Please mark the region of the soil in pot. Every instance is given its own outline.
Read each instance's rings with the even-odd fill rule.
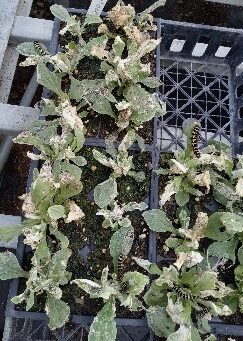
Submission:
[[[26,192],[26,186],[29,173],[30,160],[27,156],[27,151],[31,150],[30,146],[19,145],[15,144],[12,148],[7,162],[1,174],[1,185],[0,208],[0,213],[8,215],[22,215],[22,200],[19,199],[19,196]]]

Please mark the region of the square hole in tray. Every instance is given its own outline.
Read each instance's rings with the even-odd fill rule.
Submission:
[[[185,144],[185,139],[182,133],[182,125],[184,120],[188,118],[195,118],[200,121],[202,127],[201,132],[201,145],[205,145],[210,138],[230,144],[230,120],[229,97],[229,71],[227,65],[216,65],[204,63],[190,62],[175,59],[171,60],[162,60],[160,66],[161,80],[163,84],[160,88],[161,99],[166,102],[166,114],[158,119],[157,135],[158,147],[162,150],[174,150],[183,148]]]

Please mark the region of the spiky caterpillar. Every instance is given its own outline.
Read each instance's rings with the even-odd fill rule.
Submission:
[[[124,262],[126,257],[124,255],[120,255],[118,261],[118,268],[117,277],[119,281],[122,277],[124,273]]]
[[[120,285],[120,292],[122,293],[126,293],[129,287],[129,284],[126,282],[122,282]]]
[[[210,309],[207,307],[203,307],[201,310],[196,313],[197,318],[203,318],[206,314],[210,312]]]
[[[185,291],[183,289],[176,285],[175,284],[172,288],[172,291],[176,293],[178,297],[186,300],[191,300],[193,299],[193,295],[192,294]]]
[[[38,41],[34,41],[33,43],[36,50],[41,56],[46,56],[47,54],[47,52],[46,52]]]
[[[192,150],[194,154],[197,158],[199,158],[201,154],[198,147],[199,137],[200,128],[199,125],[194,125],[196,126],[192,129],[191,136],[191,142]]]
[[[123,276],[124,272],[124,261],[126,257],[124,255],[120,255],[118,261],[118,266],[117,279],[120,281]],[[126,292],[129,286],[128,283],[124,282],[120,283],[120,292],[122,293]]]
[[[191,157],[192,152],[198,159],[201,156],[200,152],[198,148],[199,136],[199,132],[201,128],[201,125],[199,121],[195,119],[191,118],[190,119],[186,119],[183,123],[182,128],[183,134],[185,134],[187,139],[187,144],[185,150],[185,157],[187,158]]]

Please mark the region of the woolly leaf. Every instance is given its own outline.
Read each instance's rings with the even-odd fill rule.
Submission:
[[[25,272],[20,266],[16,257],[13,253],[12,253],[8,251],[0,253],[0,279],[2,280],[6,280],[21,277],[28,277],[28,273]]]
[[[151,274],[156,275],[154,274],[161,275],[162,273],[162,272],[157,265],[148,261],[148,260],[135,257],[133,257],[133,258],[139,266],[140,266]]]
[[[108,158],[102,153],[99,151],[95,149],[92,150],[93,153],[93,157],[99,162],[103,165],[107,167],[111,167],[111,163],[110,163]]]
[[[209,270],[210,271],[205,271],[194,285],[193,290],[200,292],[200,291],[211,290],[215,288],[215,284],[217,280],[217,273]]]
[[[189,193],[188,193],[184,191],[180,191],[176,193],[175,196],[176,203],[181,207],[185,206],[188,203],[189,199]]]
[[[234,263],[235,261],[235,250],[238,244],[238,240],[235,238],[232,239],[228,241],[221,241],[215,242],[208,247],[208,251],[207,251],[209,256],[215,256],[219,259],[231,259]]]
[[[80,87],[85,94],[85,99],[92,107],[92,109],[100,114],[103,114],[108,115],[114,118],[116,118],[114,113],[110,104],[110,102],[116,102],[116,100],[112,94],[110,93],[105,84],[103,80],[102,80],[96,79],[98,80],[82,80],[81,82],[77,81],[74,81],[73,84],[72,90],[72,94],[77,96],[80,91]],[[76,91],[75,87],[77,87]]]
[[[120,37],[121,36],[116,36],[116,39],[115,37],[114,43],[112,47],[115,54],[115,56],[121,57],[123,52],[126,45]]]
[[[7,243],[8,243],[21,234],[24,227],[22,225],[18,225],[16,226],[1,226],[0,229],[0,241]]]
[[[130,223],[130,225],[129,226],[125,226],[120,228],[117,232],[114,233],[110,240],[110,253],[113,259],[114,266],[116,267],[118,262],[119,257],[122,256],[126,257],[129,253],[132,247],[134,238],[134,230]]]
[[[19,53],[25,56],[33,56],[38,55],[38,54],[33,43],[31,42],[26,42],[19,44],[16,49]]]
[[[37,67],[37,80],[39,84],[47,88],[52,91],[56,94],[61,97],[63,97],[63,93],[61,87],[61,77],[56,74],[55,72],[51,72],[45,65],[46,64],[38,64]]]
[[[67,303],[59,299],[56,299],[53,295],[49,294],[48,293],[46,303],[45,310],[49,318],[49,322],[48,327],[52,330],[59,328],[65,324],[68,320],[68,318],[70,314],[70,309]]]
[[[107,206],[114,200],[118,193],[117,190],[117,183],[115,179],[111,177],[112,178],[110,178],[102,183],[97,185],[94,190],[94,199],[96,204],[101,208],[103,208]]]
[[[231,232],[243,232],[243,216],[238,214],[226,212],[221,216],[221,220],[225,227],[226,227],[226,231],[230,233]]]
[[[168,336],[167,341],[179,341],[177,340],[184,341],[192,341],[191,334],[191,327],[189,327],[185,325],[180,325],[180,328],[174,333]]]
[[[221,179],[221,180],[213,178],[212,184],[213,186],[213,194],[216,201],[217,201],[223,205],[227,205],[228,201],[232,200],[234,197],[235,188],[234,187],[230,182],[225,179]]]
[[[107,98],[106,98],[101,95],[97,95],[97,99],[94,101],[92,106],[93,110],[100,114],[108,115],[112,117],[113,118],[115,118],[115,116],[111,106],[110,103]]]
[[[175,230],[172,224],[172,223],[167,217],[164,211],[163,211],[159,209],[153,209],[149,211],[147,211],[142,214],[146,222],[150,229],[156,232],[174,232]]]
[[[243,265],[243,245],[239,248],[238,253],[238,259],[241,265]]]
[[[138,295],[143,292],[143,291],[145,287],[149,282],[149,278],[147,276],[135,271],[133,272],[126,272],[123,277],[123,281],[128,283],[129,285],[129,293],[133,295]]]
[[[176,324],[172,321],[170,317],[168,316],[164,307],[154,306],[156,307],[150,307],[146,312],[148,323],[150,327],[153,331],[156,336],[163,337],[167,337],[172,333],[175,331]]]
[[[165,109],[163,104],[158,97],[157,94],[152,94],[148,92],[138,84],[132,85],[128,88],[126,90],[124,94],[126,100],[131,104],[133,109],[134,109],[134,113],[131,118],[136,124],[140,124],[147,121],[151,120],[154,116],[161,116],[165,114]]]
[[[70,283],[75,283],[78,287],[82,289],[87,293],[94,297],[99,297],[99,293],[101,289],[101,285],[97,283],[87,279],[78,279],[74,280]]]
[[[163,84],[162,83],[159,79],[160,78],[154,77],[148,77],[146,78],[142,80],[141,79],[141,83],[150,88],[155,88]]]
[[[86,14],[85,20],[84,24],[87,25],[98,24],[103,22],[101,18],[99,18],[101,17],[93,13],[88,13],[90,14]]]
[[[60,5],[55,4],[50,7],[50,9],[52,14],[56,17],[65,22],[69,21],[70,17],[70,16],[68,12],[64,7]]]
[[[88,337],[88,341],[115,341],[117,332],[116,328],[116,324],[114,319],[116,315],[116,311],[114,299],[110,299],[99,312],[95,318],[90,328],[90,332]]]
[[[48,208],[48,214],[51,219],[56,220],[57,220],[63,217],[65,212],[65,208],[61,205],[54,205]]]
[[[233,234],[226,231],[223,223],[221,219],[224,213],[225,212],[214,212],[209,218],[207,227],[205,231],[205,237],[207,237],[217,241],[222,241],[231,239]]]
[[[76,165],[81,167],[86,165],[87,163],[86,159],[84,157],[80,156],[75,156],[75,158],[73,158],[70,160],[76,164]]]
[[[124,207],[124,211],[126,212],[130,212],[136,210],[143,211],[147,209],[148,207],[148,205],[144,202],[139,203],[133,202],[131,202],[127,204]]]

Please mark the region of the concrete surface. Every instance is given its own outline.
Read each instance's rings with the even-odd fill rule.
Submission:
[[[14,135],[18,133],[23,131],[33,120],[37,120],[38,118],[38,114],[36,109],[30,107],[26,107],[14,105],[12,105],[0,103],[0,132],[4,134],[5,135]]]
[[[0,214],[0,226],[15,226],[20,224],[22,220],[23,219],[19,216],[16,216]],[[4,243],[0,241],[0,248],[3,248],[16,249],[17,245],[18,237],[8,243]]]
[[[1,8],[0,15],[0,69],[2,64],[2,63],[6,49],[8,44],[9,38],[14,20],[18,5],[19,1],[20,0],[0,0],[0,10]]]
[[[22,16],[16,16],[13,25],[11,32],[10,43],[14,43],[17,44],[22,42],[31,41],[37,40],[45,43],[51,40],[53,25],[53,21],[51,20],[40,19]]]

